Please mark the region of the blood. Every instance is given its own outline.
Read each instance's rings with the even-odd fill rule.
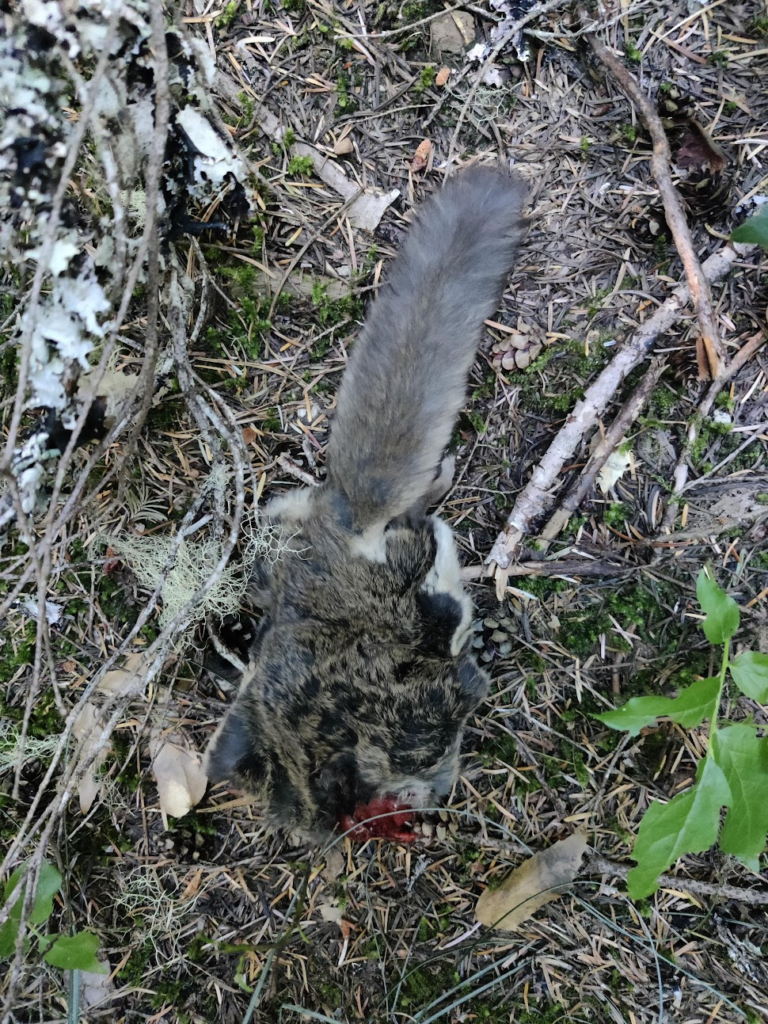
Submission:
[[[366,804],[359,804],[351,815],[342,815],[339,820],[340,828],[354,841],[364,842],[372,838],[389,839],[406,844],[414,842],[417,836],[411,829],[414,821],[415,810],[391,797],[374,797]],[[379,815],[388,815],[385,817],[376,817]]]

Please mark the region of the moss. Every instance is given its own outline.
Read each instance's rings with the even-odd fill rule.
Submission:
[[[335,328],[352,322],[361,320],[363,315],[363,304],[361,300],[351,296],[347,296],[336,299],[330,299],[327,294],[327,287],[316,280],[313,285],[312,300],[316,308],[319,322],[325,328]],[[313,360],[319,360],[323,358],[332,344],[335,337],[335,329],[324,333],[318,342],[312,347],[311,354]]]
[[[142,945],[133,951],[125,964],[117,973],[118,977],[125,981],[128,987],[142,987],[145,981],[147,967],[154,951],[154,942],[148,938]]]
[[[421,70],[418,83],[416,84],[415,91],[419,95],[431,88],[434,83],[436,75],[436,69],[434,65],[428,65]]]
[[[255,111],[255,100],[245,92],[240,92],[238,95],[238,99],[242,105],[242,118],[246,123],[250,123],[253,118]]]
[[[655,389],[649,402],[649,411],[653,417],[662,420],[668,419],[680,400],[680,396],[668,387],[663,386]]]
[[[625,44],[625,54],[628,61],[632,64],[638,65],[642,59],[642,52],[634,44],[631,40],[627,40]]]
[[[238,16],[240,4],[240,0],[230,0],[224,7],[221,14],[215,19],[215,24],[218,29],[227,29]]]
[[[14,394],[18,383],[18,353],[16,347],[11,344],[7,344],[0,353],[0,397],[9,397]]]
[[[621,137],[628,143],[633,143],[636,141],[638,132],[636,125],[629,123],[621,125]]]
[[[725,69],[729,67],[729,56],[727,52],[723,51],[715,51],[709,54],[708,54],[706,59],[708,64]]]
[[[23,635],[19,641],[15,637],[13,642],[7,640],[4,646],[0,647],[0,683],[9,683],[20,667],[29,665],[33,663],[36,638],[36,624],[31,621],[25,624]]]
[[[293,175],[311,175],[314,165],[311,156],[292,156],[288,165],[288,174]]]
[[[604,342],[610,339],[608,332],[599,335],[595,343],[587,350],[582,342],[569,341],[559,345],[549,346],[527,369],[516,375],[515,381],[520,387],[520,404],[523,409],[535,412],[563,413],[571,410],[576,402],[583,397],[584,387],[577,386],[552,393],[547,392],[542,386],[541,372],[555,359],[562,363],[564,372],[569,378],[586,380],[604,368],[610,357],[610,350],[606,348]]]
[[[344,75],[339,75],[337,79],[336,92],[336,103],[340,114],[350,114],[355,112],[358,108],[358,103],[354,95],[350,95],[350,88],[351,84]]]
[[[602,515],[603,521],[607,526],[616,527],[622,527],[628,515],[628,510],[625,504],[621,502],[614,502],[609,505],[604,507]]]
[[[439,1002],[446,991],[457,985],[461,980],[460,976],[451,964],[425,964],[410,971],[405,975],[401,991],[400,1005],[406,1010],[424,1008],[434,1002]]]
[[[454,433],[457,443],[460,438],[462,432],[469,432],[474,431],[482,436],[487,430],[487,425],[479,411],[470,409],[463,412],[460,416],[456,430]]]
[[[400,21],[406,25],[416,21],[419,21],[431,14],[439,12],[444,9],[442,3],[437,0],[409,0],[409,2],[405,3],[400,10]]]
[[[537,1005],[535,1000],[529,1000],[529,1009],[521,1013],[517,1018],[520,1024],[560,1024],[563,1020],[567,1020],[568,1016],[564,1007],[560,1004],[545,1004],[541,1003]]]
[[[484,742],[480,747],[479,754],[481,761],[485,767],[492,767],[498,760],[508,764],[514,764],[516,760],[517,746],[515,739],[511,734],[504,733]]]
[[[563,752],[570,764],[572,773],[576,778],[582,788],[586,790],[590,784],[590,775],[586,767],[583,752],[577,747],[566,742],[563,746]]]

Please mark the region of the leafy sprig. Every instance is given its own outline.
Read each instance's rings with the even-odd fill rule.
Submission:
[[[53,899],[62,886],[62,877],[59,871],[47,862],[43,862],[38,878],[31,909],[27,917],[30,932],[37,940],[42,959],[52,966],[69,970],[77,969],[97,973],[106,973],[106,969],[96,956],[100,944],[97,936],[88,931],[78,932],[71,936],[48,933],[44,927],[53,911]],[[15,952],[20,925],[21,912],[25,896],[23,887],[10,911],[9,916],[0,928],[0,961],[11,958]],[[12,873],[5,885],[5,902],[7,903],[20,886],[23,866]],[[29,937],[24,938],[25,953],[29,951],[31,944]]]
[[[702,627],[709,642],[724,647],[719,675],[702,679],[681,690],[676,697],[650,696],[634,698],[618,709],[595,717],[611,728],[628,731],[632,737],[664,717],[690,729],[709,721],[708,752],[698,766],[695,784],[666,803],[653,802],[642,819],[632,855],[637,864],[627,875],[628,894],[637,899],[649,896],[658,888],[658,876],[684,854],[704,852],[717,842],[723,851],[733,855],[753,870],[758,870],[760,854],[765,850],[768,831],[768,741],[751,722],[731,723],[719,719],[719,710],[730,680],[748,697],[761,703],[768,702],[768,655],[747,651],[730,661],[731,640],[740,626],[739,605],[719,587],[710,571],[702,570],[697,579],[697,598],[704,615]],[[727,809],[721,829],[721,808]]]

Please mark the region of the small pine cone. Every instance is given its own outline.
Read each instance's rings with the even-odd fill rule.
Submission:
[[[517,326],[514,333],[504,333],[499,341],[492,346],[492,358],[494,367],[506,370],[522,370],[527,368],[540,354],[545,343],[546,337],[544,330],[537,324],[529,324],[518,318]]]

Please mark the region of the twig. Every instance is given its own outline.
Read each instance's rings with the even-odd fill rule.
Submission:
[[[629,429],[645,406],[666,368],[666,360],[657,358],[653,360],[645,376],[626,402],[593,452],[581,474],[570,488],[563,501],[540,533],[540,539],[546,542],[552,541],[567,524],[593,486],[596,478],[608,459],[625,437]]]
[[[305,470],[286,455],[283,454],[278,457],[277,462],[285,472],[299,480],[306,485],[312,487],[318,487],[322,482]]]
[[[658,878],[659,886],[693,894],[730,899],[754,905],[768,905],[768,891],[753,890],[717,883],[710,883],[688,878],[662,874]],[[584,871],[610,875],[625,879],[631,868],[600,856],[592,856],[585,866]]]
[[[660,528],[665,532],[671,532],[677,516],[678,503],[675,499],[681,495],[686,486],[689,471],[688,456],[697,437],[701,424],[711,412],[717,397],[723,388],[757,352],[766,341],[766,334],[761,330],[746,342],[731,360],[722,377],[712,382],[689,424],[685,444],[674,470],[672,494]]]
[[[693,894],[734,900],[755,905],[768,905],[768,891],[745,889],[734,886],[717,883],[711,883],[662,873],[658,878],[660,887],[667,888]],[[603,874],[625,879],[632,867],[615,862],[599,855],[593,855],[586,861],[580,874]],[[508,851],[519,858],[520,850],[504,840],[497,840],[481,836],[478,841],[482,847],[503,852]]]
[[[557,490],[558,478],[566,461],[570,459],[586,433],[593,428],[627,375],[647,357],[658,337],[678,319],[690,296],[687,284],[681,284],[636,332],[632,338],[618,353],[587,390],[583,399],[579,401],[554,439],[526,486],[518,497],[503,531],[499,535],[486,561],[490,573],[495,575],[498,595],[503,596],[506,579],[505,571],[516,555],[532,521],[551,507]],[[724,276],[738,257],[750,248],[730,243],[707,259],[703,267],[708,281],[713,284]]]
[[[653,147],[650,164],[664,208],[666,219],[685,270],[692,301],[696,311],[711,376],[716,381],[724,371],[727,359],[713,308],[709,282],[697,257],[681,200],[672,180],[671,167],[672,159],[666,134],[659,115],[622,62],[594,33],[590,31],[585,34],[596,56],[611,74],[621,89],[639,111],[651,136]],[[583,26],[587,26],[594,20],[584,6],[578,6],[578,14]]]
[[[602,578],[633,571],[634,565],[615,561],[597,560],[584,557],[571,559],[561,558],[545,559],[520,562],[509,566],[506,572],[509,577],[550,577],[554,576],[569,577],[573,576]],[[487,570],[484,565],[472,565],[461,569],[461,576],[465,581],[487,576]]]

